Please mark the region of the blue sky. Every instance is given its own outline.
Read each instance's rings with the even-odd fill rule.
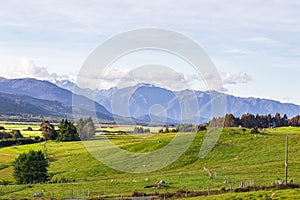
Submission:
[[[213,61],[223,79],[224,88],[228,94],[233,94],[237,96],[269,98],[285,102],[292,102],[300,105],[300,95],[298,81],[300,70],[300,1],[269,0],[263,1],[258,0],[240,1],[229,0],[219,1],[215,0],[207,1],[196,0],[178,1],[141,1],[129,0],[107,1],[63,1],[59,0],[31,1],[13,1],[2,1],[0,9],[0,68],[3,76],[11,78],[22,77],[32,77],[44,79],[75,79],[84,61],[94,49],[106,40],[125,31],[147,27],[155,27],[177,31],[196,41],[207,53]],[[114,80],[111,76],[104,87],[114,86]],[[170,84],[179,78],[175,76],[170,78]],[[114,74],[123,74],[122,70],[118,69]],[[130,65],[129,61],[124,62],[119,65]],[[198,87],[195,83],[193,87]]]

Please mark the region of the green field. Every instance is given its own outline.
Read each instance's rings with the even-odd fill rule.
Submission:
[[[180,191],[195,191],[226,190],[238,188],[241,182],[250,187],[269,186],[278,178],[284,179],[285,136],[289,134],[289,179],[293,179],[295,184],[300,184],[300,128],[285,127],[281,128],[261,130],[262,134],[250,134],[249,130],[243,131],[237,128],[229,129],[223,129],[222,134],[213,150],[203,159],[199,159],[198,154],[206,131],[198,132],[192,144],[178,160],[160,170],[149,173],[126,173],[107,167],[92,156],[81,142],[48,142],[46,146],[46,153],[50,161],[49,173],[53,184],[38,184],[28,187],[21,185],[0,185],[0,198],[8,198],[12,196],[16,198],[31,198],[33,193],[44,191],[45,198],[87,198],[131,196],[134,191],[143,192],[147,194],[163,194]],[[175,137],[175,133],[162,134],[114,135],[107,136],[113,143],[130,152],[142,153],[151,152],[165,146]],[[29,151],[31,149],[45,151],[44,143],[0,148],[0,180],[9,182],[13,184],[12,170],[11,163],[20,153]],[[300,189],[286,190],[273,190],[242,193],[231,193],[201,197],[193,197],[199,199],[237,199],[242,198],[251,199],[282,198],[300,198]],[[157,189],[153,188],[149,189],[143,188],[160,180],[164,180],[167,184],[162,188]],[[10,129],[20,129],[27,128],[27,125],[9,125]],[[209,179],[207,172],[202,169],[208,167],[216,177]],[[38,125],[32,126],[34,134],[39,134]],[[187,137],[191,133],[180,133],[183,137]],[[114,127],[107,127],[107,129],[117,129]],[[128,126],[126,130],[132,129]],[[5,123],[3,126],[8,127]]]
[[[16,123],[0,122],[0,126],[3,126],[6,130],[6,132],[8,132],[12,130],[20,130],[22,135],[25,137],[34,136],[41,136],[41,131],[39,131],[40,127],[40,123]],[[29,127],[30,127],[34,130],[32,131],[28,131],[24,129],[27,129]]]

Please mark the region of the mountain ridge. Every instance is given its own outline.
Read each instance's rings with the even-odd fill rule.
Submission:
[[[56,101],[60,102],[69,106],[73,106],[73,98],[78,99],[84,103],[89,104],[93,104],[92,100],[87,97],[82,95],[74,94],[70,91],[60,87],[48,81],[43,80],[39,80],[31,78],[8,79],[1,77],[0,80],[0,92],[21,94],[33,97],[38,99]],[[95,103],[95,111],[111,116],[111,113],[104,108],[103,106],[98,103]]]
[[[246,113],[259,114],[270,114],[275,115],[278,111],[281,115],[286,114],[290,117],[300,114],[300,106],[292,103],[282,103],[279,101],[265,98],[245,97],[239,97],[215,91],[209,91],[189,90],[189,89],[177,91],[173,91],[160,87],[145,83],[140,83],[134,86],[117,89],[116,87],[104,90],[95,91],[95,100],[104,106],[108,111],[116,113],[123,116],[129,115],[134,117],[151,115],[150,108],[156,104],[162,105],[170,113],[173,109],[173,114],[168,114],[162,118],[164,118],[185,123],[187,122],[196,123],[206,122],[216,116],[211,116],[212,96],[216,97],[220,96],[225,99],[225,105],[226,109],[224,114],[229,113],[239,116]],[[194,105],[192,106],[186,106],[183,114],[178,107],[178,101],[174,100],[174,98],[169,98],[171,93],[186,105]],[[128,111],[124,111],[121,106],[128,107]],[[114,103],[121,100],[122,104]],[[152,90],[156,91],[157,95],[153,94]],[[151,101],[152,105],[145,105]],[[154,99],[150,99],[152,94]],[[161,91],[159,95],[157,91]],[[128,100],[130,102],[123,103]],[[198,107],[194,104],[198,103]],[[179,117],[184,118],[183,120]]]
[[[146,124],[152,121],[170,123],[200,123],[207,122],[213,117],[217,117],[217,115],[212,113],[212,95],[215,99],[213,100],[217,102],[222,100],[226,109],[219,115],[230,113],[239,116],[246,113],[259,114],[274,114],[278,112],[292,117],[300,113],[300,106],[292,103],[282,103],[278,101],[264,98],[246,97],[237,97],[233,95],[224,94],[216,91],[183,90],[177,91],[173,91],[147,83],[140,83],[134,86],[120,88],[114,87],[109,89],[95,90],[79,88],[76,84],[69,81],[62,81],[55,84],[48,81],[43,81],[31,78],[17,79],[7,79],[0,76],[0,93],[9,93],[20,94],[43,100],[49,100],[54,107],[52,102],[60,102],[64,107],[72,108],[74,101],[80,104],[80,112],[89,113],[95,109],[99,117],[112,119],[114,117],[121,121],[131,122],[132,121],[142,123],[146,122]]]

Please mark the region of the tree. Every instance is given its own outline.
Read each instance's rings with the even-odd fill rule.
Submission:
[[[256,122],[255,117],[253,114],[247,113],[248,114],[243,114],[241,117],[241,123],[243,127],[249,128],[253,128],[257,126]]]
[[[83,119],[81,117],[77,123],[77,129],[81,139],[84,140],[88,139],[94,136],[95,134],[95,126],[91,117],[90,117],[86,119]]]
[[[281,119],[281,125],[284,126],[288,126],[288,118],[286,114],[284,114],[284,115]]]
[[[27,153],[23,153],[18,156],[13,163],[14,170],[13,171],[13,176],[18,184],[38,183],[42,183],[48,180],[47,169],[49,165],[44,155],[41,151],[33,151],[31,150]]]
[[[62,119],[59,126],[59,131],[58,135],[57,140],[62,141],[79,141],[80,139],[79,135],[76,128],[72,122],[70,122],[66,119]]]
[[[281,117],[280,113],[277,112],[274,117],[274,122],[277,124],[275,125],[279,127],[282,126],[281,121]]]
[[[236,120],[234,115],[232,114],[226,114],[225,117],[224,123],[224,127],[233,127],[237,126],[236,124]]]
[[[47,121],[43,121],[45,122],[42,122],[40,126],[40,131],[41,129],[44,140],[54,140],[56,139],[58,135],[54,127],[55,126],[49,123],[51,122]]]
[[[299,115],[292,117],[289,121],[289,125],[292,126],[300,126],[300,115]]]
[[[14,139],[23,138],[23,136],[19,130],[12,130],[11,134]]]

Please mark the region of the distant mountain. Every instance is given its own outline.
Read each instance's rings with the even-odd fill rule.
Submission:
[[[218,102],[218,96],[224,97],[225,101],[226,113],[231,113],[236,116],[240,116],[245,113],[260,114],[270,114],[275,115],[278,111],[281,115],[286,114],[290,117],[300,114],[300,106],[289,103],[283,103],[268,99],[252,98],[254,97],[246,98],[238,97],[231,95],[226,95],[213,91],[200,91],[192,90],[172,91],[149,84],[137,84],[139,85],[120,89],[115,87],[105,90],[101,90],[77,89],[81,94],[90,97],[94,95],[96,101],[105,107],[108,111],[118,115],[136,118],[142,120],[166,121],[170,123],[181,122],[193,123],[206,122],[212,118],[211,108],[212,95],[217,98],[213,100]],[[77,87],[73,82],[73,87],[79,88]],[[92,92],[94,94],[89,96]]]
[[[71,91],[61,88],[54,84],[47,81],[43,81],[30,78],[18,79],[10,79],[0,78],[0,92],[9,93],[21,94],[39,99],[45,100],[56,101],[62,103],[71,107],[74,103],[73,100],[76,99],[77,106],[80,105],[80,109],[90,111],[94,110],[98,113],[102,115],[103,118],[112,117],[111,113],[104,107],[98,103],[93,101],[85,96],[76,94],[73,95]]]
[[[182,123],[197,123],[208,122],[213,117],[211,112],[212,108],[212,93],[215,98],[214,101],[223,100],[219,97],[224,97],[224,104],[226,108],[225,112],[234,114],[236,116],[240,116],[245,113],[260,114],[270,114],[274,115],[278,112],[282,114],[286,114],[290,117],[300,114],[300,106],[289,103],[282,103],[273,100],[256,98],[244,98],[227,95],[213,91],[196,91],[190,90],[172,91],[149,84],[138,84],[138,85],[130,87],[118,89],[119,88],[112,88],[108,90],[102,90],[97,93],[96,97],[96,101],[100,102],[110,112],[123,116],[128,116],[139,119],[158,120]]]
[[[31,97],[26,95],[9,93],[4,93],[0,92],[0,115],[17,116],[29,115],[38,116],[49,117],[64,118],[73,119],[73,108],[80,112],[82,117],[88,117],[93,115],[93,111],[83,109],[79,107],[75,108],[57,101],[44,100]],[[104,122],[113,122],[113,118],[111,116],[105,115],[102,113],[96,112],[97,117]]]
[[[74,87],[76,87],[76,85],[72,82],[68,80],[53,80],[55,81],[51,81],[51,82],[61,88],[71,91],[73,91]]]
[[[74,83],[68,80],[56,80],[51,82],[61,88],[65,89],[72,92],[73,94],[74,92],[78,95],[80,95],[90,98],[88,99],[93,99],[95,94],[96,96],[101,90],[96,89],[94,90],[87,88],[81,88],[79,87]]]
[[[72,114],[72,109],[71,107],[56,101],[43,100],[20,94],[16,94],[2,93],[1,91],[0,96],[0,114],[3,115],[25,115],[23,114],[32,115],[49,116],[63,118],[69,118]]]

